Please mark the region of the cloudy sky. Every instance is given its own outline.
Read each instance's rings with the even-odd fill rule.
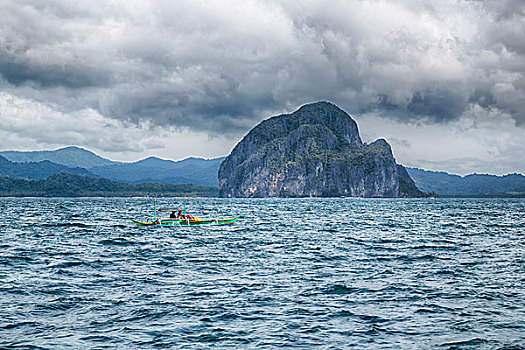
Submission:
[[[111,159],[129,161],[152,155],[178,160],[190,156],[213,157],[227,155],[240,138],[260,121],[273,115],[293,111],[305,103],[321,100],[331,101],[349,113],[358,122],[363,139],[368,143],[382,136],[391,143],[398,162],[407,165],[462,174],[477,172],[500,174],[525,171],[525,0],[465,1],[460,0],[348,1],[271,1],[125,0],[76,2],[56,0],[0,0],[0,150],[52,149],[70,145],[85,147]]]

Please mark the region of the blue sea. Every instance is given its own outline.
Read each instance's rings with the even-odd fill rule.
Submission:
[[[0,349],[160,349],[274,349],[278,348],[331,349],[525,349],[525,199],[188,199],[188,211],[198,216],[230,217],[241,213],[242,217],[235,225],[219,227],[134,227],[129,218],[145,219],[153,217],[153,200],[149,198],[82,198],[78,199],[2,198],[0,204]],[[158,198],[159,206],[180,207],[183,199]]]

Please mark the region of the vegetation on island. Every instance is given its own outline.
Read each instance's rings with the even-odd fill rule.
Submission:
[[[146,196],[158,196],[177,197],[186,195],[194,197],[214,197],[218,196],[218,188],[197,186],[189,184],[171,184],[151,183],[133,184],[117,182],[107,179],[87,176],[70,174],[55,174],[43,180],[30,180],[5,177],[0,177],[0,196],[5,197],[123,197]]]
[[[525,197],[525,177],[521,174],[510,174],[501,176],[482,174],[473,174],[465,176],[454,175],[443,172],[429,171],[416,168],[407,168],[408,172],[418,187],[423,191],[433,193],[438,197],[473,197],[477,198],[486,197],[506,197],[510,198],[519,197]]]

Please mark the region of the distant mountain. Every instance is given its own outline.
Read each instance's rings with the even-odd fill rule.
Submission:
[[[113,180],[134,183],[141,183],[145,182],[160,183],[185,184],[194,184],[202,186],[218,187],[218,180],[217,176],[218,170],[224,158],[208,159],[190,158],[180,161],[165,160],[154,157],[150,157],[143,160],[131,163],[121,163],[100,167],[95,167],[89,170],[99,176]]]
[[[0,152],[0,156],[2,156],[13,162],[30,162],[47,161],[73,168],[78,167],[88,169],[98,166],[105,166],[117,163],[104,158],[103,158],[88,150],[78,147],[72,146],[50,151],[6,151]]]
[[[295,112],[272,117],[255,126],[236,146],[220,167],[219,173],[220,195],[224,197],[328,197],[341,196],[364,197],[425,197],[410,178],[403,166],[396,163],[390,145],[382,138],[370,144],[363,143],[360,137],[357,124],[348,114],[333,104],[326,102],[317,102],[302,106]]]
[[[36,162],[29,162],[19,163],[10,161],[4,157],[0,155],[0,176],[28,179],[45,179],[52,175],[62,173],[66,173],[80,175],[89,175],[93,176],[93,174],[87,170],[82,168],[73,168],[51,162],[47,160]]]
[[[158,184],[131,184],[115,182],[107,179],[68,174],[55,174],[44,180],[35,180],[15,179],[4,177],[0,177],[0,196],[68,197],[100,196],[107,197],[148,196],[180,196],[187,195],[195,197],[214,197],[218,195],[218,188],[213,188],[190,185]]]
[[[416,168],[406,168],[409,174],[416,184],[422,191],[429,192],[433,192],[441,196],[473,196],[477,197],[488,196],[516,196],[525,195],[525,176],[518,174],[512,174],[501,176],[481,174],[473,174],[465,176],[454,175],[443,172],[429,171]]]
[[[29,173],[23,171],[16,173],[0,173],[6,176],[17,177],[29,179],[43,179],[50,175],[62,172],[86,175],[95,175],[117,181],[136,183],[149,183],[192,184],[202,186],[218,187],[218,180],[217,176],[219,167],[224,158],[209,159],[195,158],[189,158],[179,161],[164,160],[156,157],[150,157],[133,163],[117,162],[101,157],[90,151],[79,147],[72,146],[50,151],[2,151],[0,155],[12,162],[22,163],[43,162],[47,161],[65,167],[53,171],[49,164],[41,163],[42,170],[35,163],[31,165]],[[84,168],[85,171],[78,170],[74,171],[70,168]],[[30,171],[35,172],[36,176],[31,176]]]

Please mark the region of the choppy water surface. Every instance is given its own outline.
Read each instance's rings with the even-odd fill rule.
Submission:
[[[252,200],[192,199],[188,205],[198,216],[243,214],[235,226],[194,228],[134,228],[128,217],[145,218],[153,213],[151,199],[132,199],[0,199],[0,348],[195,348],[274,348],[286,346],[305,348],[444,348],[475,349],[524,348],[525,341],[525,200],[474,200],[452,199],[421,200],[351,199],[270,199]],[[181,203],[180,199],[160,199],[161,204],[174,207]]]

